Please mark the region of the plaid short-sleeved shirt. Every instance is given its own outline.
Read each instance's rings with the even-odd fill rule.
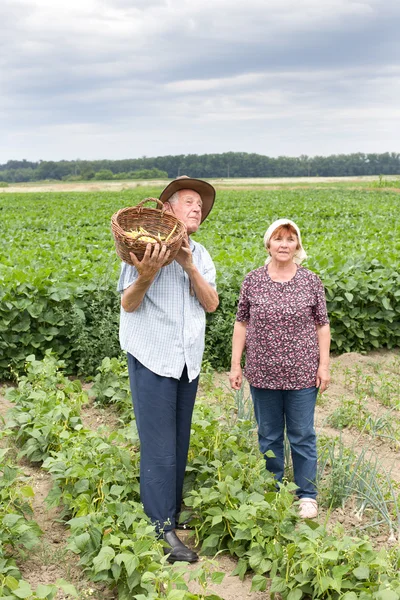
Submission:
[[[199,375],[204,348],[205,326],[205,311],[196,297],[190,293],[189,277],[177,262],[173,262],[159,270],[155,279],[146,293],[141,305],[134,312],[126,312],[121,306],[119,335],[121,348],[132,355],[147,368],[159,375],[179,379],[186,363],[190,382]],[[202,245],[190,239],[193,262],[205,280],[215,288],[216,271],[210,255]],[[121,293],[136,281],[138,274],[136,268],[123,262],[117,290]]]
[[[244,374],[251,385],[258,388],[296,390],[315,386],[319,360],[319,349],[316,325],[329,324],[323,285],[318,276],[305,268],[299,266],[294,277],[288,282],[275,282],[269,276],[267,267],[265,266],[249,273],[242,284],[236,320],[247,323],[246,334],[246,362]]]

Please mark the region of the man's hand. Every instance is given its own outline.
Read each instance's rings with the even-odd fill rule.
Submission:
[[[175,259],[185,271],[189,271],[193,265],[192,251],[191,251],[188,239],[187,237],[183,238],[181,247],[175,257]]]
[[[140,262],[133,253],[130,253],[132,261],[137,270],[140,277],[144,280],[153,280],[159,270],[169,258],[170,254],[170,250],[168,250],[166,245],[155,244],[147,243],[145,254]]]

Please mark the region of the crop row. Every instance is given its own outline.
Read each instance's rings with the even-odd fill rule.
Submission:
[[[329,534],[324,526],[312,521],[300,524],[294,504],[293,484],[284,485],[276,494],[274,480],[265,470],[264,461],[257,450],[252,422],[239,419],[233,410],[224,414],[206,403],[200,403],[195,412],[185,493],[185,504],[189,508],[196,541],[201,545],[202,554],[213,554],[224,550],[239,559],[235,573],[242,578],[249,569],[253,571],[252,590],[265,590],[269,582],[272,595],[279,592],[285,600],[300,600],[309,596],[320,599],[367,600],[398,600],[400,596],[400,553],[398,549],[374,551],[368,539],[344,537],[338,529]],[[92,390],[101,403],[114,402],[120,408],[125,427],[107,436],[104,432],[92,432],[84,428],[78,414],[83,395],[78,382],[69,382],[59,371],[60,364],[48,354],[42,362],[29,357],[27,375],[20,378],[18,388],[8,394],[15,404],[9,424],[25,456],[44,459],[43,465],[54,477],[54,486],[49,498],[50,505],[63,503],[68,514],[71,533],[69,548],[81,556],[81,564],[94,579],[118,586],[119,599],[166,598],[170,600],[187,600],[197,598],[185,590],[181,574],[165,564],[161,547],[138,502],[138,469],[139,451],[136,431],[128,410],[129,396],[125,366],[116,360],[104,362]]]
[[[50,585],[39,584],[34,591],[28,581],[22,578],[14,557],[16,550],[22,550],[29,551],[37,544],[42,533],[38,525],[32,518],[32,512],[30,501],[34,494],[33,490],[23,473],[8,455],[10,448],[0,448],[0,455],[0,590],[0,597],[6,600],[27,599],[32,599],[52,600],[55,596],[59,589],[77,598],[75,587],[63,580],[57,580],[56,584]]]
[[[397,268],[400,256],[400,225],[398,219],[398,195],[388,190],[296,190],[219,190],[215,208],[196,236],[209,250],[217,266],[220,306],[216,313],[208,316],[205,358],[216,368],[228,368],[230,341],[241,282],[248,271],[263,264],[265,257],[262,238],[268,224],[276,218],[286,216],[295,220],[300,226],[309,258],[306,264],[321,276],[326,289],[333,336],[333,351],[363,351],[384,346],[393,347],[400,344],[400,275]],[[119,267],[109,226],[110,217],[118,208],[135,204],[146,195],[141,188],[116,193],[56,194],[13,194],[0,196],[0,233],[3,242],[0,252],[0,377],[22,368],[25,357],[31,353],[43,356],[46,349],[51,348],[66,361],[70,371],[92,374],[104,356],[116,356],[119,352],[117,336],[119,303],[116,287]],[[159,190],[146,190],[147,195],[158,195]]]
[[[39,463],[52,474],[54,485],[47,499],[48,507],[62,505],[71,533],[67,548],[80,556],[80,564],[93,580],[104,582],[118,589],[119,600],[137,599],[160,600],[203,600],[203,596],[188,593],[181,569],[175,569],[167,564],[162,543],[156,537],[154,529],[143,512],[138,496],[137,467],[139,455],[133,442],[131,428],[108,436],[84,428],[80,416],[81,406],[87,399],[80,382],[67,379],[60,370],[62,364],[48,354],[43,361],[36,361],[33,356],[28,357],[26,375],[20,377],[17,389],[10,388],[6,394],[14,404],[8,415],[5,434],[11,436],[20,448],[20,455],[35,463]],[[216,596],[209,596],[215,600],[221,600]]]

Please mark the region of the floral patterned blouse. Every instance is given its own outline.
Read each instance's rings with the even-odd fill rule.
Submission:
[[[242,285],[236,319],[242,322],[247,322],[246,335],[246,362],[244,374],[250,384],[256,388],[295,390],[316,386],[316,375],[319,363],[319,349],[316,325],[324,325],[329,323],[324,290],[322,283],[318,276],[304,267],[298,267],[295,276],[288,282],[275,282],[269,277],[267,265],[248,273]]]

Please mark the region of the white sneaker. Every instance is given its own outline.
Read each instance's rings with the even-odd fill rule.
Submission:
[[[306,519],[312,519],[318,517],[318,505],[316,499],[304,497],[299,500],[299,514],[301,518]]]

